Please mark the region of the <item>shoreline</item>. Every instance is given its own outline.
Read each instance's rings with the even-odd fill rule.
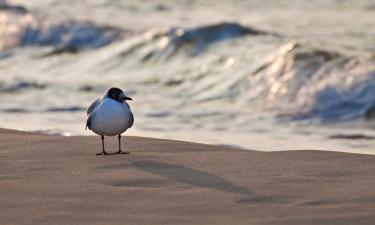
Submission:
[[[101,147],[99,138],[94,136],[55,136],[4,129],[0,129],[0,198],[1,204],[0,220],[5,224],[132,224],[289,224],[371,224],[375,222],[374,212],[375,208],[375,155],[310,150],[265,152],[245,150],[172,140],[125,136],[123,144],[125,151],[131,151],[131,155],[95,156]],[[115,152],[117,147],[115,138],[106,138],[106,147],[109,152]]]
[[[270,130],[266,133],[229,131],[209,131],[205,130],[189,131],[146,131],[135,128],[126,132],[125,137],[129,135],[132,136],[147,137],[160,139],[181,141],[199,143],[217,146],[221,146],[239,149],[250,150],[254,150],[267,152],[274,151],[282,151],[306,149],[311,149],[323,151],[335,151],[351,153],[375,155],[375,138],[375,132],[367,130],[341,131],[336,128],[328,133],[325,127],[317,129],[316,127],[298,130],[294,130],[289,129],[283,130],[274,127]],[[90,131],[82,129],[82,133],[71,132],[58,129],[52,129],[40,130],[29,127],[26,129],[15,129],[20,131],[31,132],[48,135],[67,136],[67,137],[78,136],[84,136],[95,137],[96,135]],[[11,126],[6,129],[14,129]]]

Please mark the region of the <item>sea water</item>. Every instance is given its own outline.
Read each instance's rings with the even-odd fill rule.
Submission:
[[[134,101],[130,103],[135,115],[135,126],[126,134],[193,141],[221,145],[230,145],[249,149],[268,150],[318,149],[367,153],[375,154],[375,2],[368,0],[353,1],[323,0],[212,1],[208,0],[164,1],[94,0],[80,1],[66,0],[0,1],[0,127],[36,131],[60,135],[92,135],[85,128],[85,109],[97,97],[102,95],[110,87],[115,86],[123,89]]]

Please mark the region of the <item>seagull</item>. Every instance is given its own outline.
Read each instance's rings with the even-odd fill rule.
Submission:
[[[134,118],[129,105],[125,100],[132,100],[132,98],[126,96],[122,90],[115,87],[111,87],[105,94],[102,98],[98,98],[91,104],[87,110],[87,115],[86,128],[101,136],[102,144],[102,152],[95,155],[111,155],[105,151],[104,144],[104,136],[113,136],[117,135],[119,144],[118,150],[115,154],[130,154],[130,153],[121,151],[121,134],[133,126]]]

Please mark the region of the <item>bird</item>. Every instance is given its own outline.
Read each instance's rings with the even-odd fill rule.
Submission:
[[[125,95],[124,91],[117,87],[113,87],[108,89],[104,95],[104,96],[93,101],[87,109],[87,113],[86,128],[101,136],[102,144],[102,152],[95,154],[98,155],[127,154],[131,154],[128,152],[121,151],[121,134],[133,126],[134,122],[134,117],[129,105],[126,101],[129,100],[133,100],[133,99]],[[105,151],[104,142],[104,136],[115,136],[118,135],[118,151],[115,153],[109,153]]]

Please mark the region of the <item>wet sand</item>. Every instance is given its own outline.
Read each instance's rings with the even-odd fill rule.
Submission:
[[[282,224],[288,225],[317,224],[348,224],[365,225],[375,224],[375,156],[371,155],[305,150],[298,151],[264,152],[234,149],[186,142],[125,136],[123,145],[131,154],[127,155],[95,156],[101,150],[100,137],[70,137],[52,136],[0,129],[0,224],[208,224]],[[113,152],[117,150],[117,139],[112,137],[106,139],[107,150]]]

